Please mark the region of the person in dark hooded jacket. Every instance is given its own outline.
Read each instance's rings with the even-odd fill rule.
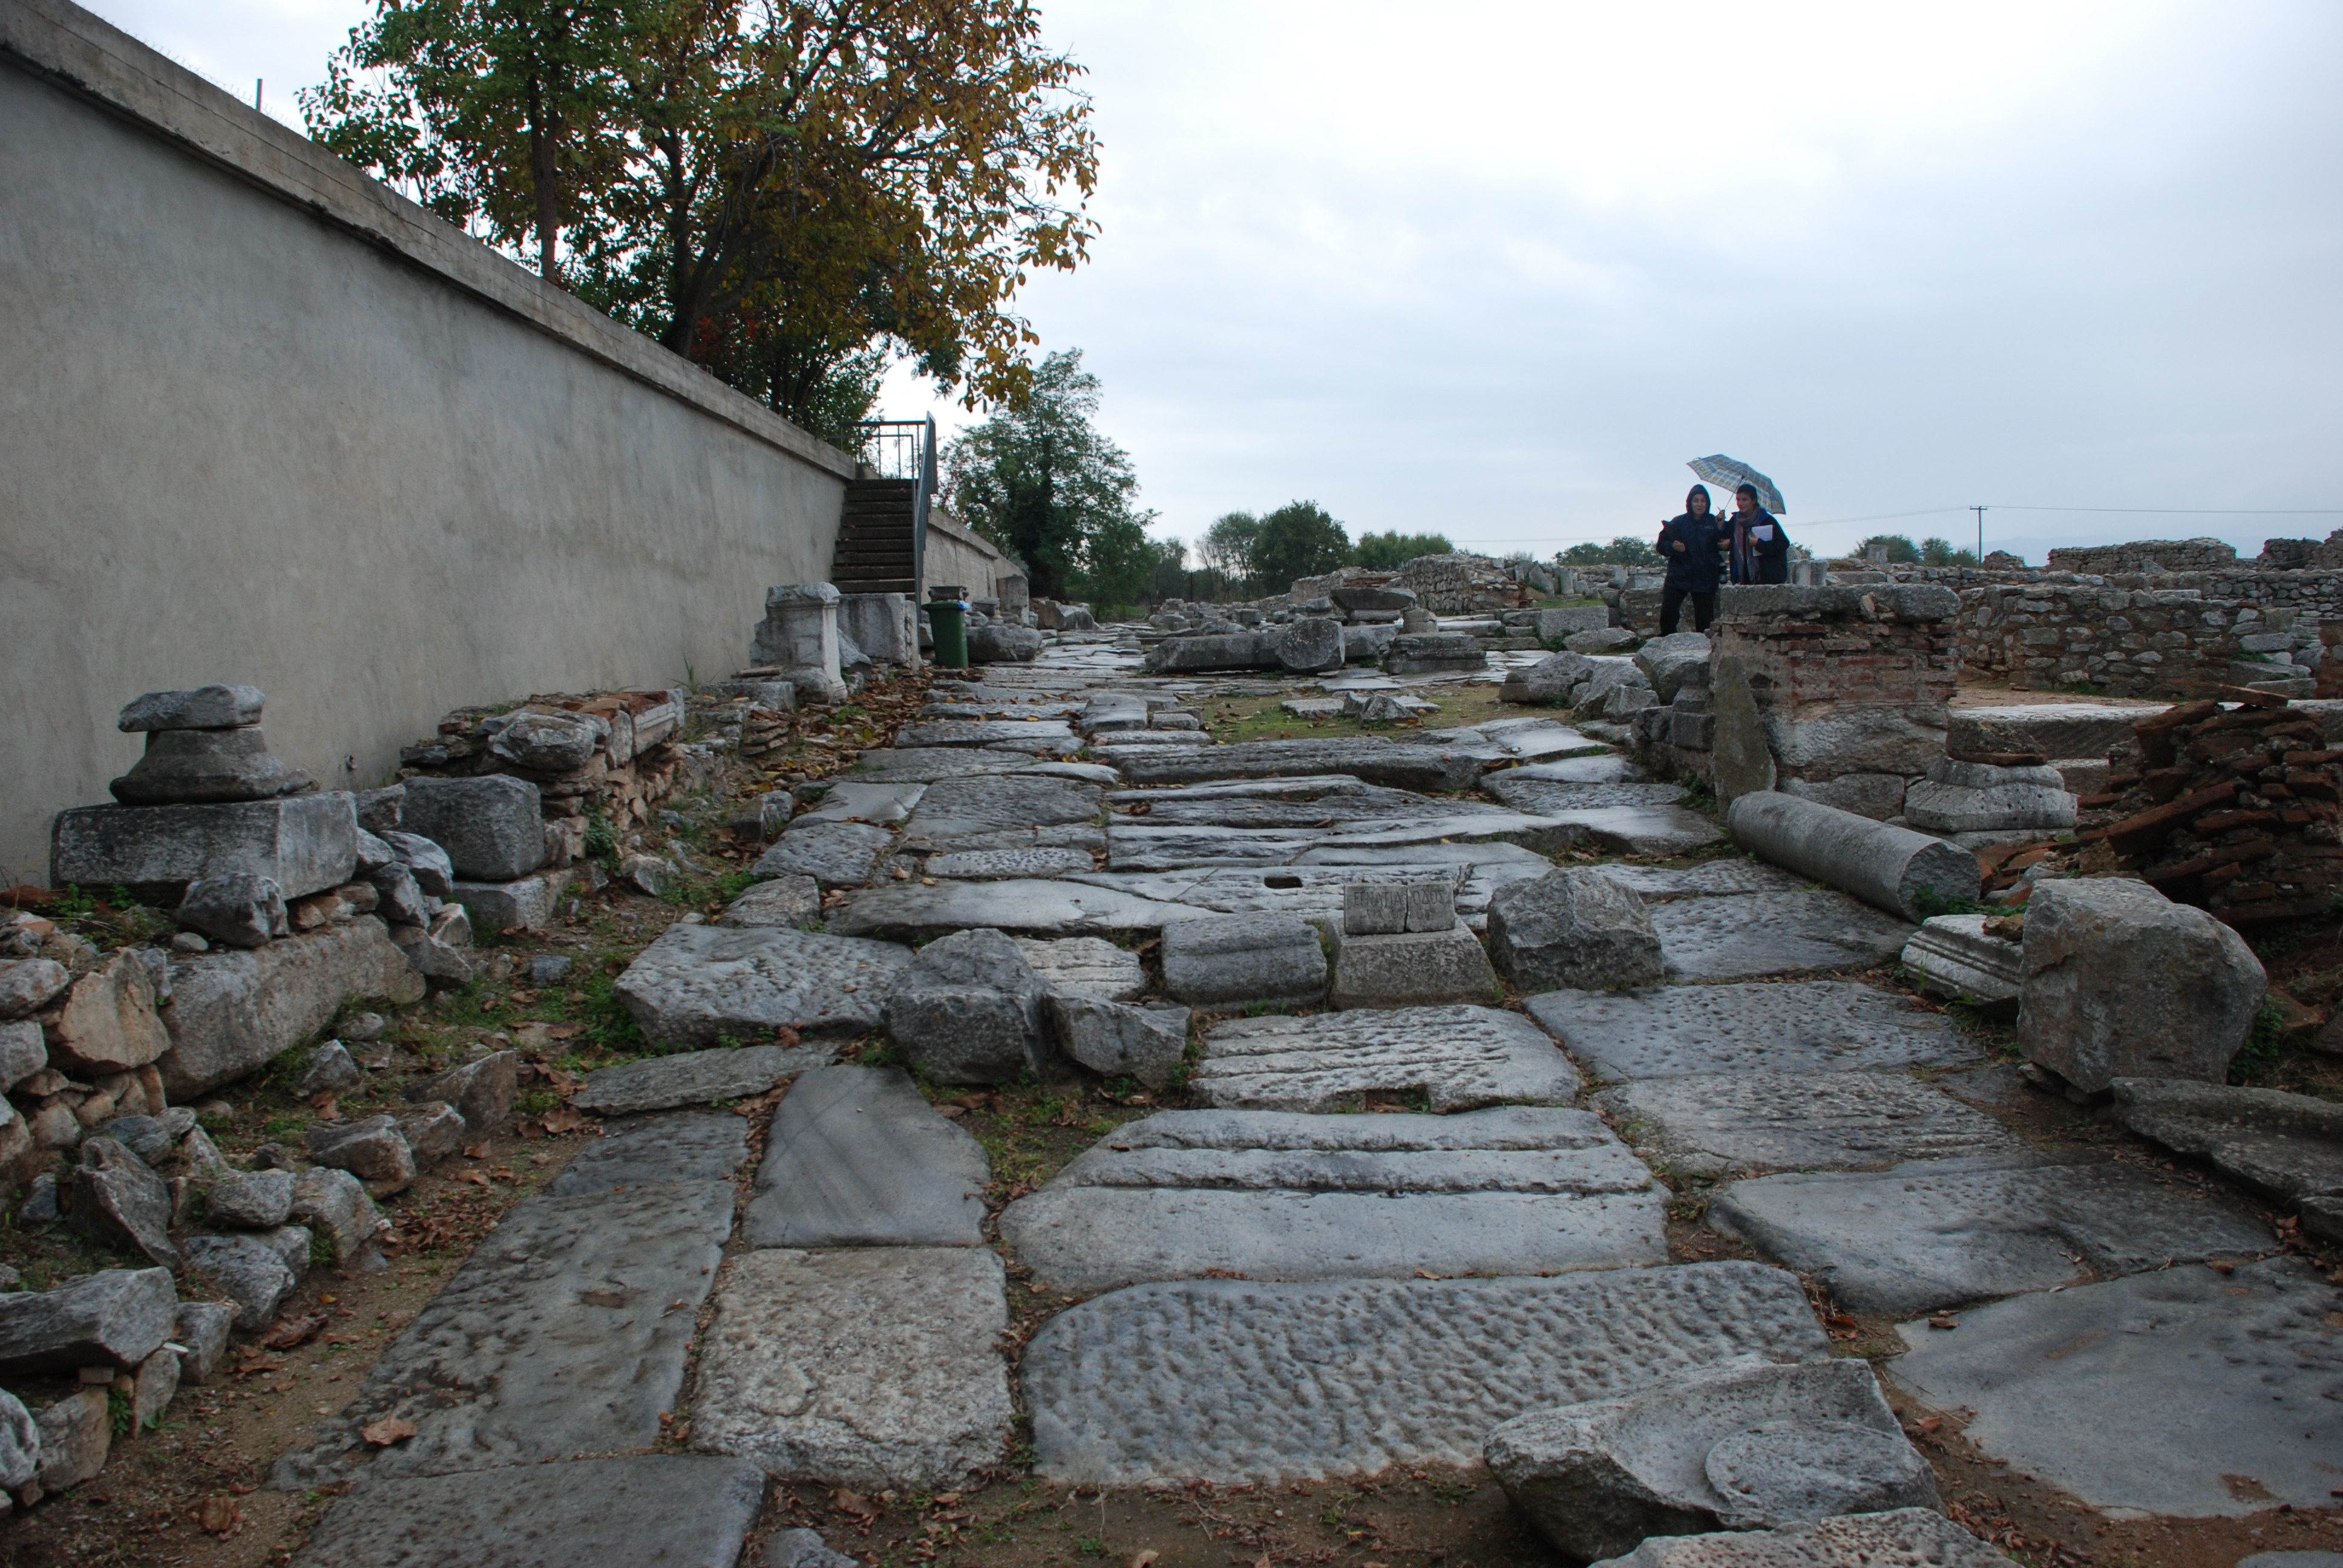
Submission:
[[[1694,485],[1687,494],[1684,512],[1664,524],[1655,547],[1666,563],[1660,609],[1660,634],[1672,635],[1678,628],[1682,607],[1687,597],[1692,600],[1695,629],[1705,633],[1714,618],[1718,585],[1724,571],[1727,536],[1713,511],[1711,495],[1704,485]]]
[[[1736,511],[1727,525],[1732,584],[1781,584],[1788,582],[1789,540],[1778,519],[1761,507],[1755,486],[1745,483],[1736,487]]]

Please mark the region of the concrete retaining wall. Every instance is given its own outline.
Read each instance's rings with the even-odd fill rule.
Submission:
[[[0,880],[45,880],[47,819],[60,807],[100,801],[140,749],[112,724],[119,706],[142,691],[218,681],[261,686],[272,749],[332,788],[381,782],[399,747],[458,704],[727,675],[741,662],[767,585],[826,577],[850,465],[845,457],[475,242],[96,18],[58,0],[0,0],[0,405],[1,746],[11,787],[0,794]]]

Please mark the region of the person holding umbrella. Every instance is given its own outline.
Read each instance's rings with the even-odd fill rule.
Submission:
[[[1663,524],[1655,547],[1666,563],[1660,608],[1660,630],[1663,637],[1676,632],[1684,599],[1692,600],[1695,629],[1705,634],[1715,616],[1716,592],[1723,569],[1726,537],[1718,518],[1712,512],[1712,496],[1705,486],[1695,484],[1687,494],[1684,512]]]
[[[1730,579],[1735,585],[1787,583],[1789,541],[1777,518],[1761,506],[1756,486],[1745,481],[1735,488],[1736,510],[1729,524]]]

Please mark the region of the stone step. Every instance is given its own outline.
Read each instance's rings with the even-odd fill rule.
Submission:
[[[614,990],[654,1043],[713,1046],[721,1035],[743,1038],[785,1027],[810,1035],[861,1034],[878,1027],[885,990],[912,955],[901,946],[779,927],[742,929],[677,924],[645,950],[618,979]],[[885,833],[863,825],[830,823],[806,830],[838,829]]]
[[[1526,999],[1528,1011],[1599,1079],[1607,1081],[1767,1070],[1804,1072],[1891,1069],[1924,1065],[1971,1065],[1984,1060],[1983,1050],[1949,1020],[1896,993],[1849,980],[1673,987],[1640,991],[1555,990]]]
[[[1033,1422],[1038,1473],[1052,1482],[1117,1485],[1201,1480],[1232,1484],[1376,1473],[1396,1464],[1476,1465],[1490,1429],[1527,1411],[1627,1394],[1700,1366],[1750,1353],[1780,1362],[1823,1359],[1829,1346],[1794,1275],[1752,1263],[1722,1262],[1560,1276],[1282,1283],[1212,1280],[1144,1284],[1096,1298],[1055,1316],[1033,1337],[1022,1359],[1023,1391]]]
[[[1595,1115],[1574,1110],[1507,1108],[1450,1115],[1320,1116],[1254,1111],[1166,1111],[1126,1125],[1072,1161],[1042,1190],[1008,1206],[1000,1231],[1022,1260],[1055,1289],[1091,1292],[1146,1281],[1206,1276],[1282,1280],[1464,1274],[1528,1274],[1664,1263],[1665,1193]]]

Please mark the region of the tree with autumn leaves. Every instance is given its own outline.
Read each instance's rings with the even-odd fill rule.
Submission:
[[[381,0],[330,63],[327,82],[301,98],[312,135],[584,298],[814,431],[850,446],[890,359],[905,357],[970,405],[1022,402],[1032,385],[1034,333],[1011,305],[1032,270],[1073,270],[1086,256],[1098,150],[1078,65],[1041,43],[1039,13],[1025,0]]]

